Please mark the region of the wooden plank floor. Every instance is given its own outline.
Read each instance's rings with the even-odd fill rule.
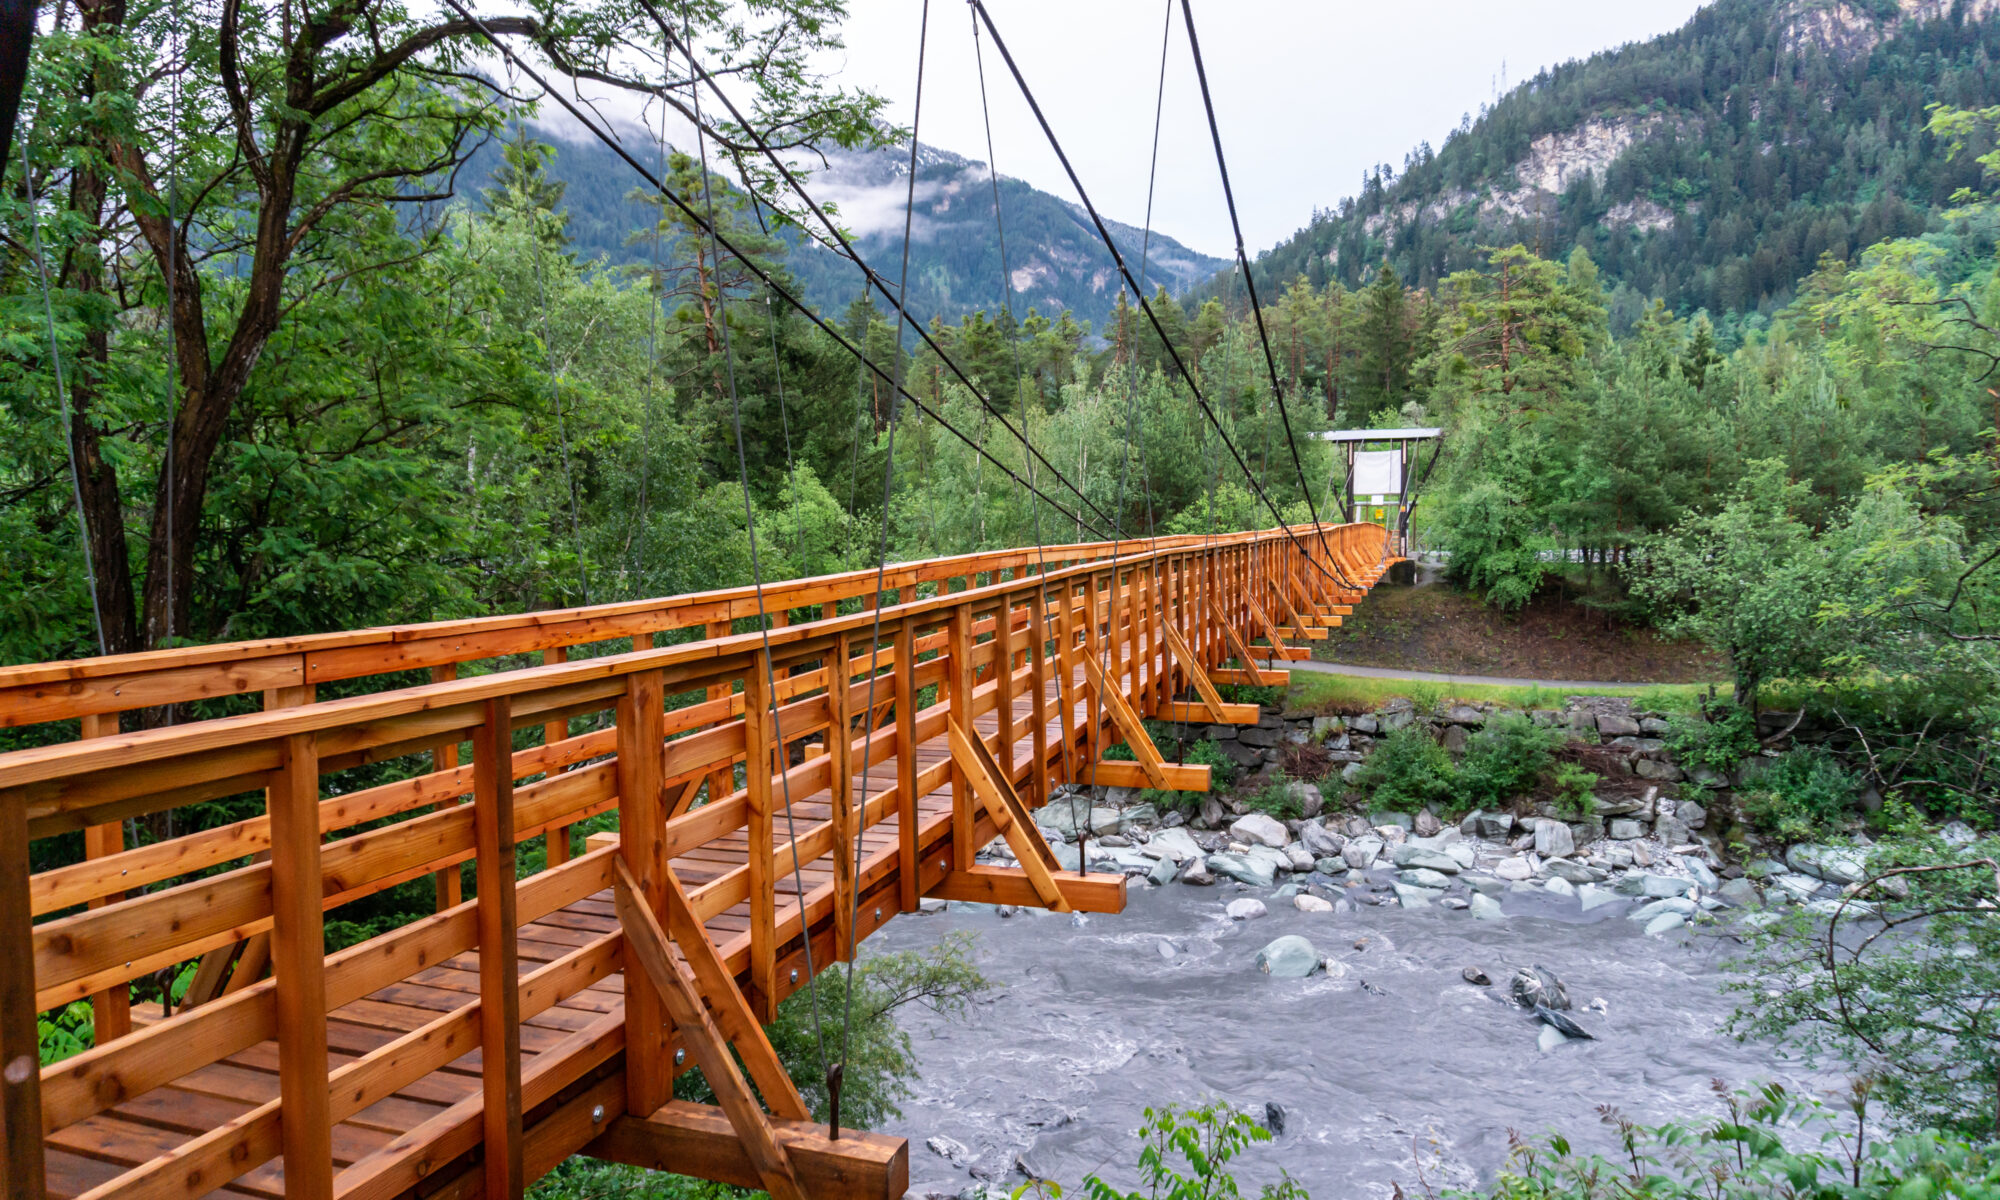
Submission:
[[[277,1042],[267,1041],[62,1129],[47,1139],[48,1195],[67,1200],[241,1116],[279,1096]],[[329,1013],[330,1066],[335,1069],[478,998],[480,960],[475,950],[451,958]],[[335,1166],[344,1168],[480,1090],[481,1055],[477,1049],[339,1123],[332,1133]],[[519,968],[522,975],[618,929],[612,898],[607,890],[519,927]],[[622,1009],[622,975],[615,973],[523,1022],[520,1039],[524,1075],[565,1036]],[[774,823],[778,848],[777,923],[781,928],[799,913],[801,882],[809,906],[829,902],[834,886],[830,854],[802,865],[795,883],[790,861],[788,825],[781,811]],[[741,829],[673,860],[673,870],[692,890],[747,863],[747,832]],[[865,832],[861,886],[865,890],[897,870],[898,816],[893,812]],[[747,900],[709,920],[707,929],[727,960],[747,979],[750,910]],[[948,781],[919,800],[920,846],[927,847],[950,832],[951,787]],[[271,1199],[285,1194],[281,1155],[241,1176],[222,1193]],[[1012,762],[1018,778],[1033,765],[1033,696],[1016,695]],[[793,800],[793,819],[800,834],[830,817],[831,793],[825,790]],[[865,795],[873,797],[895,784],[899,766],[893,757],[868,763]],[[1062,742],[1056,682],[1049,680],[1046,743],[1053,755]],[[944,735],[916,747],[918,772],[950,757]],[[1090,700],[1078,670],[1073,728],[1089,722]],[[979,716],[975,725],[990,739],[998,734],[998,712]],[[135,1007],[136,1020],[158,1019],[157,1005],[148,1013]],[[1130,695],[1130,661],[1120,675]]]

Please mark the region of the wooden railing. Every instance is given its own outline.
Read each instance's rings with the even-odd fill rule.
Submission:
[[[981,868],[973,854],[1010,828],[957,756],[923,764],[917,749],[991,717],[1002,791],[1032,808],[1089,767],[1104,784],[1159,782],[1158,763],[1103,763],[1103,750],[1133,733],[1119,713],[1154,714],[1233,656],[1252,674],[1250,643],[1263,636],[1274,656],[1358,594],[1329,584],[1322,567],[1371,581],[1383,558],[1382,530],[1365,525],[1199,539],[1019,551],[892,567],[877,593],[873,571],[765,588],[772,628],[731,633],[759,602],[747,588],[636,604],[0,669],[0,725],[82,718],[84,739],[0,754],[0,1112],[6,1155],[4,1195],[43,1195],[44,1140],[68,1153],[98,1118],[200,1068],[275,1041],[278,1094],[82,1190],[93,1196],[197,1195],[242,1178],[282,1154],[284,1195],[389,1198],[483,1146],[475,1174],[489,1194],[509,1194],[602,1131],[605,1117],[578,1125],[577,1102],[645,1119],[666,1104],[687,1030],[618,930],[519,975],[516,930],[611,887],[624,869],[643,908],[670,935],[776,1119],[791,1120],[757,1024],[819,967],[927,894],[1045,904],[1049,886],[1081,907],[1116,907],[1123,880]],[[335,1066],[326,1015],[449,958],[478,953],[478,990],[456,1009]],[[343,1121],[478,1049],[481,1091],[335,1171],[332,1137]],[[465,861],[475,864],[476,900],[439,883],[439,913],[330,956],[324,953],[323,914],[351,901],[428,875],[456,884]],[[191,1005],[133,1030],[119,1003],[133,979],[219,954],[228,979]],[[126,849],[104,834],[129,819],[263,791],[265,811],[231,824]],[[522,1061],[519,1025],[623,969],[626,1004]],[[97,1045],[37,1072],[35,1015],[89,996],[98,1002]],[[263,690],[268,710],[123,733],[111,713]],[[434,682],[313,703],[315,684],[415,669],[434,672]],[[31,842],[95,829],[85,858],[30,874]],[[570,858],[569,828],[615,810],[619,842]],[[544,665],[453,679],[467,662],[540,651]],[[515,847],[550,832],[547,871],[517,881]],[[826,861],[826,880],[786,895],[792,865]],[[723,863],[709,878],[683,880],[668,864],[695,855]],[[896,832],[856,867],[855,842],[886,821]],[[1108,679],[1104,716],[1083,720],[1089,678]],[[630,638],[634,649],[580,659],[565,651]],[[864,765],[895,764],[895,777],[854,787]],[[950,785],[950,806],[928,815],[919,802]],[[700,640],[661,646],[661,635],[691,628]],[[780,835],[781,819],[826,810]]]

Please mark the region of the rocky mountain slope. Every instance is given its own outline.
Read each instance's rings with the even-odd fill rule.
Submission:
[[[1717,0],[1674,33],[1546,70],[1455,131],[1435,153],[1427,144],[1408,155],[1400,171],[1385,165],[1366,177],[1360,194],[1314,216],[1307,226],[1263,256],[1257,268],[1269,287],[1299,275],[1356,286],[1387,261],[1404,281],[1425,287],[1482,259],[1482,248],[1519,241],[1546,255],[1563,256],[1580,244],[1595,258],[1628,317],[1646,297],[1659,296],[1681,311],[1704,307],[1718,314],[1767,312],[1785,303],[1824,253],[1847,259],[1873,241],[1932,228],[1957,189],[1979,183],[1970,153],[1954,163],[1924,130],[1927,104],[1984,105],[2000,102],[2000,0]]]

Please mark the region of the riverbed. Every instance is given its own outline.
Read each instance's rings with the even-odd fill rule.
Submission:
[[[924,948],[954,929],[976,933],[976,961],[997,987],[960,1022],[906,1010],[898,1016],[913,1040],[921,1071],[891,1132],[910,1138],[912,1194],[956,1195],[977,1182],[1007,1189],[1022,1179],[1016,1162],[1069,1188],[1091,1171],[1126,1187],[1136,1183],[1137,1130],[1145,1106],[1222,1099],[1258,1114],[1280,1105],[1283,1132],[1242,1160],[1246,1195],[1286,1170],[1321,1199],[1409,1194],[1488,1180],[1508,1155],[1510,1130],[1530,1137],[1558,1128],[1575,1140],[1610,1147],[1597,1108],[1608,1104],[1645,1123],[1717,1112],[1711,1080],[1815,1082],[1764,1045],[1739,1043],[1722,1030],[1735,1001],[1719,988],[1739,947],[1712,926],[1647,937],[1618,903],[1583,915],[1575,898],[1528,890],[1504,895],[1506,920],[1478,921],[1461,911],[1357,905],[1352,912],[1304,913],[1265,892],[1233,885],[1152,887],[1134,879],[1125,913],[1077,917],[952,904],[945,913],[897,918],[870,945],[882,951]],[[1598,1038],[1541,1049],[1537,1019],[1508,1000],[1506,983],[1514,968],[1541,963],[1567,983],[1577,1021]],[[1336,965],[1305,980],[1272,979],[1255,966],[1256,951],[1281,934],[1303,934]],[[1270,915],[1239,923],[1224,916],[1225,902],[1245,895],[1266,899]],[[968,1150],[956,1163],[926,1148],[940,1134]],[[1478,988],[1459,978],[1463,967],[1482,966],[1494,984]]]

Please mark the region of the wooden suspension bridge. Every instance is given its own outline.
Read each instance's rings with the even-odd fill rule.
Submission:
[[[1302,656],[1395,559],[1383,528],[1361,524],[1007,551],[664,600],[0,668],[0,727],[45,727],[49,743],[0,755],[0,1198],[290,1196],[311,1200],[513,1195],[575,1153],[804,1197],[902,1197],[909,1173],[902,1139],[817,1125],[762,1031],[780,1001],[889,920],[928,896],[1115,913],[1125,902],[1122,875],[1063,871],[1029,815],[1066,782],[1205,791],[1208,768],[1165,762],[1140,718],[1254,722],[1255,707],[1223,703],[1215,685],[1284,682],[1256,663]],[[436,914],[329,955],[324,914],[351,901],[427,876],[436,878]],[[37,1014],[89,999],[96,1044],[65,1061],[38,1067]],[[234,796],[258,816],[127,847],[126,822],[170,832],[173,809]],[[130,1003],[130,982],[195,963],[191,984],[173,1007]],[[675,1101],[675,1075],[699,1067],[718,1103]],[[573,825],[615,811],[618,827],[571,855]],[[518,878],[517,846],[545,837],[547,868]],[[1017,868],[974,861],[996,836],[1010,844]],[[200,720],[190,712],[259,703],[262,710]],[[42,841],[82,834],[82,857]],[[477,894],[460,894],[470,860]],[[1119,741],[1134,758],[1103,761]]]

